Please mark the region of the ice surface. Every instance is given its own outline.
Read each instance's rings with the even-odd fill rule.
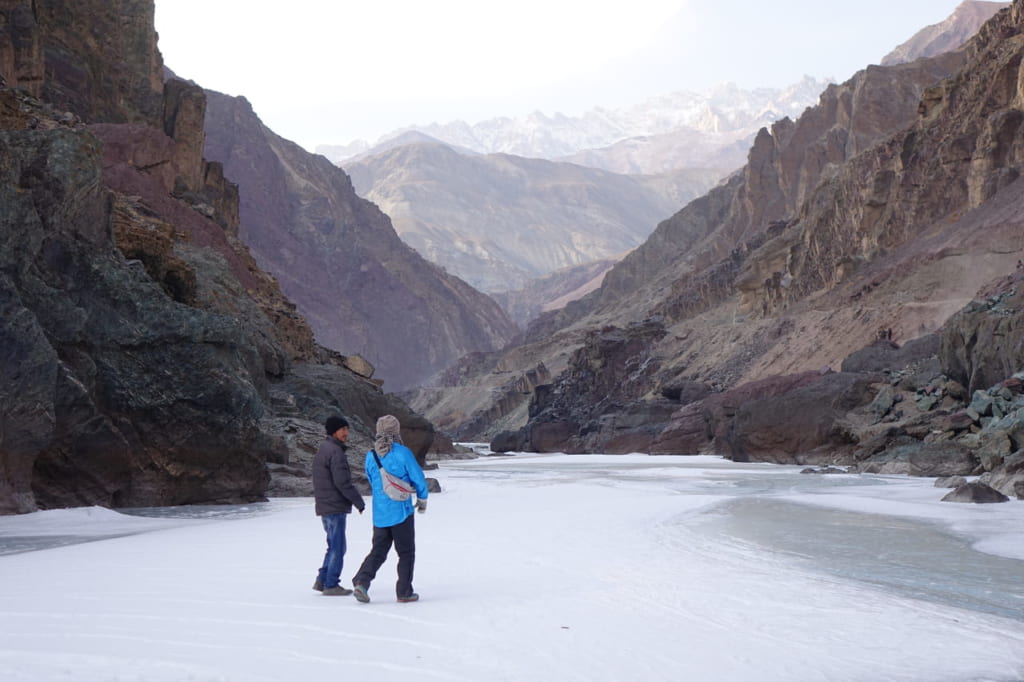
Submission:
[[[324,597],[310,589],[323,549],[323,534],[308,499],[277,500],[244,508],[137,510],[132,515],[102,510],[63,510],[0,519],[0,538],[62,536],[95,541],[0,556],[0,680],[295,680],[332,678],[374,680],[917,680],[1024,680],[1024,620],[1020,608],[1022,566],[1015,542],[1024,526],[1024,502],[980,506],[945,503],[929,478],[800,475],[795,467],[736,464],[713,458],[523,455],[442,463],[435,473],[445,493],[433,496],[428,513],[417,518],[416,604],[395,603],[393,558],[382,568],[366,606],[346,597]],[[370,545],[370,514],[350,516],[344,582],[348,582]]]

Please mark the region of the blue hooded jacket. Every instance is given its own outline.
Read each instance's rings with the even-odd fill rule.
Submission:
[[[389,527],[399,524],[414,512],[414,506],[411,498],[404,501],[396,501],[389,498],[383,491],[381,477],[372,451],[366,453],[365,464],[365,472],[372,489],[373,511],[373,526],[378,527]],[[412,484],[419,499],[427,499],[428,493],[426,478],[413,453],[405,445],[395,442],[388,453],[380,458],[385,469],[391,474]]]

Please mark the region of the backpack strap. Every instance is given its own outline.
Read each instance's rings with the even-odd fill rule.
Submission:
[[[381,461],[378,455],[373,448],[372,450],[371,448],[371,453],[376,461],[378,468],[383,469],[383,466]]]

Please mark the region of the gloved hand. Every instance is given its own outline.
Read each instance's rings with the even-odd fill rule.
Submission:
[[[425,513],[427,506],[427,499],[418,499],[415,506],[418,513]]]

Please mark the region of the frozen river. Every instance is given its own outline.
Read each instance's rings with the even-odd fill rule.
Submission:
[[[949,491],[932,487],[934,480],[892,476],[799,473],[806,467],[748,464],[705,458],[674,458],[670,467],[655,457],[642,461],[617,462],[614,457],[579,456],[579,462],[518,456],[486,465],[487,476],[513,478],[545,485],[567,480],[584,481],[597,485],[654,485],[684,496],[715,496],[715,502],[680,516],[672,522],[679,535],[720,543],[722,552],[740,548],[760,550],[785,557],[803,569],[863,582],[907,596],[998,615],[1024,621],[1024,560],[977,550],[980,538],[1001,537],[1003,554],[1020,556],[1024,549],[1024,502],[1014,501],[1001,510],[997,505],[963,505],[952,503],[928,511],[907,509],[906,494],[913,490],[913,500],[936,501]],[[832,496],[854,493],[877,503],[858,506],[872,511],[851,511],[820,506]],[[956,532],[964,519],[973,519],[974,533]],[[480,476],[480,465],[471,463],[464,470]],[[984,530],[986,513],[991,514],[993,529]],[[909,515],[897,516],[888,512],[896,508]],[[460,469],[457,462],[445,465],[447,469]]]
[[[7,681],[281,682],[332,677],[372,680],[655,682],[696,679],[726,682],[1018,682],[1024,679],[1024,501],[987,506],[945,503],[929,478],[800,474],[797,467],[734,463],[711,457],[517,455],[444,462],[433,472],[444,492],[431,496],[427,514],[417,516],[416,605],[395,603],[393,557],[370,588],[371,604],[323,596],[309,588],[323,554],[323,532],[306,497],[233,507],[185,507],[118,511],[96,508],[56,510],[0,519],[0,679]],[[370,545],[370,513],[348,517],[348,548],[341,582],[347,583]]]

